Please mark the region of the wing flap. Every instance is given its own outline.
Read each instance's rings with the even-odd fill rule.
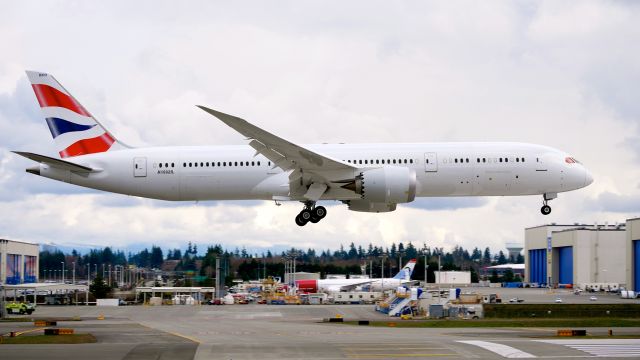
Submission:
[[[73,163],[65,160],[57,159],[43,155],[27,152],[13,151],[14,153],[34,161],[56,167],[72,171],[74,172],[87,173],[94,171],[94,169],[89,167]]]

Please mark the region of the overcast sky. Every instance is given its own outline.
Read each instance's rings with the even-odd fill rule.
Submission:
[[[0,237],[58,244],[127,247],[155,244],[164,248],[183,247],[189,240],[202,247],[214,243],[260,250],[287,246],[336,249],[339,244],[385,245],[400,241],[432,246],[503,249],[505,242],[524,242],[524,228],[546,223],[613,222],[640,215],[640,4],[630,1],[439,1],[183,1],[2,1],[0,18]],[[596,181],[586,189],[562,194],[552,202],[552,215],[540,215],[541,197],[424,199],[387,214],[355,213],[336,203],[328,203],[328,216],[321,223],[300,228],[292,220],[302,207],[297,202],[277,207],[271,202],[168,203],[88,190],[24,173],[32,162],[11,153],[10,149],[58,155],[25,74],[27,68],[51,73],[121,140],[135,146],[245,144],[243,137],[193,105],[202,104],[242,117],[297,143],[364,142],[513,141],[545,144],[571,153],[591,170]]]

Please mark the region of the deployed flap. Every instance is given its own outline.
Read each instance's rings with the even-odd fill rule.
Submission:
[[[35,161],[41,163],[47,164],[58,168],[65,169],[76,172],[90,172],[94,170],[92,168],[67,161],[33,153],[26,152],[12,151],[15,153],[22,156]]]
[[[305,194],[304,197],[310,200],[315,201],[319,200],[323,194],[324,194],[328,187],[326,184],[318,183],[314,182],[309,186],[308,190]]]
[[[252,140],[249,144],[258,152],[270,160],[276,165],[284,170],[296,168],[301,168],[305,170],[349,170],[357,168],[349,164],[329,157],[295,144],[268,132],[250,123],[243,119],[198,105],[198,107],[217,118],[241,134]]]

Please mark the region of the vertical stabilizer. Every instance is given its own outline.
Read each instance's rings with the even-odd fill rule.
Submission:
[[[50,74],[34,71],[25,71],[31,83],[37,99],[52,135],[61,158],[122,149],[128,147],[120,142],[108,131]]]

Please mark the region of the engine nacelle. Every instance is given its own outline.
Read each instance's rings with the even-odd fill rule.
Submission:
[[[416,191],[416,174],[414,170],[404,167],[387,166],[387,167],[378,168],[364,171],[352,182],[343,187],[362,195],[362,200],[372,203],[394,204],[411,202],[415,199]]]

